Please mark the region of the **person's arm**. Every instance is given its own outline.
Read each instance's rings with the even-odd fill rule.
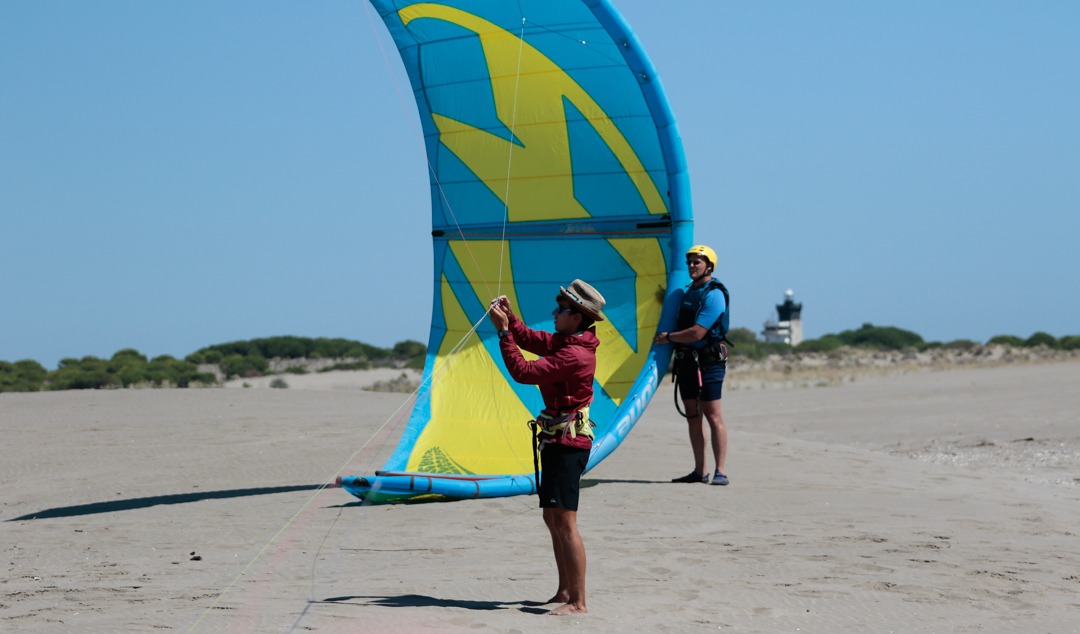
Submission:
[[[513,339],[513,335],[508,335],[500,341],[500,348],[509,374],[516,381],[523,384],[530,384],[549,383],[567,379],[572,375],[573,369],[578,361],[571,347],[564,348],[550,356],[545,356],[533,361],[529,361],[524,358]]]
[[[707,334],[712,326],[723,314],[726,309],[723,293],[715,289],[706,295],[704,305],[697,316],[696,323],[688,328],[678,331],[658,333],[654,339],[654,343],[659,344],[669,343],[682,344],[689,344],[702,340]]]
[[[506,296],[501,296],[490,303],[489,308],[489,314],[501,340],[510,337],[512,342],[517,346],[537,355],[545,355],[551,352],[552,334],[528,328],[513,312]]]
[[[670,343],[683,344],[692,343],[703,339],[709,330],[697,324],[688,328],[680,331],[658,333],[654,339],[654,343],[659,344]]]

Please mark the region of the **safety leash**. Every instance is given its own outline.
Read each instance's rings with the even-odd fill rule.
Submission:
[[[532,443],[533,447],[534,475],[535,492],[539,496],[540,481],[539,458],[539,424],[534,420],[529,423],[533,433]]]
[[[676,361],[672,375],[672,381],[674,385],[673,395],[675,407],[678,413],[685,418],[691,418],[681,408],[679,402],[679,387],[678,376],[681,365],[680,361],[686,356],[686,351],[676,351]],[[696,349],[691,351],[695,366],[698,382],[698,391],[696,399],[697,410],[700,415],[701,409],[700,404],[703,385],[700,363]]]

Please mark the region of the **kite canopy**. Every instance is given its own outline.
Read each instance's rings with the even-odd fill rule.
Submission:
[[[688,181],[680,138],[657,76],[632,31],[606,0],[468,0],[425,2],[372,0],[398,47],[414,89],[430,165],[435,288],[429,346],[422,388],[397,449],[376,476],[345,476],[340,482],[352,495],[374,502],[434,494],[454,498],[526,494],[535,491],[531,433],[526,423],[544,407],[537,387],[514,383],[501,360],[496,332],[484,315],[490,299],[505,293],[517,315],[533,328],[552,330],[551,310],[559,287],[578,277],[595,286],[608,301],[596,330],[600,341],[591,412],[596,438],[588,468],[597,465],[620,444],[648,404],[669,361],[670,346],[651,347],[660,323],[670,329],[675,307],[664,305],[669,292],[686,282],[682,258],[692,236]]]

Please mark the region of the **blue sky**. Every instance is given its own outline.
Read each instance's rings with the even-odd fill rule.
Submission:
[[[0,360],[34,359],[53,369],[62,357],[109,356],[123,347],[180,357],[208,344],[273,335],[345,337],[380,345],[427,337],[432,293],[427,176],[417,116],[401,64],[381,22],[361,0],[316,2],[194,1],[0,2]],[[679,124],[690,169],[697,238],[720,252],[720,276],[733,292],[733,325],[759,330],[789,287],[804,304],[804,329],[810,338],[871,322],[914,330],[929,340],[986,339],[997,334],[1079,334],[1080,146],[1080,2],[773,2],[616,0],[658,69]]]

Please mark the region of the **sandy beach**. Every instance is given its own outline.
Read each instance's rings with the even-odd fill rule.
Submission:
[[[290,382],[290,389],[162,389],[0,394],[3,576],[0,580],[1,632],[552,632],[1078,632],[1080,619],[1080,361],[921,371],[814,384],[765,385],[733,373],[723,401],[730,434],[729,487],[669,483],[690,467],[689,445],[667,381],[623,446],[585,478],[579,521],[588,556],[588,615],[555,618],[542,615],[556,580],[550,545],[533,497],[364,507],[342,490],[319,488],[340,473],[370,473],[385,460],[404,424],[406,395],[357,390],[364,373],[334,373]]]

